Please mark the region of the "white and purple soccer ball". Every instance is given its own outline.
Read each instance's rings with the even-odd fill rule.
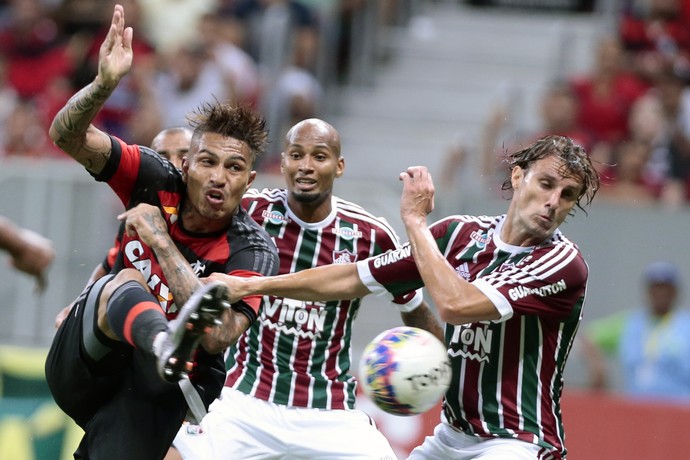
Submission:
[[[380,408],[390,414],[405,416],[420,414],[427,411],[436,405],[449,387],[451,378],[451,367],[446,346],[432,334],[419,328],[401,326],[384,331],[377,336],[366,346],[361,358],[359,368],[359,381],[366,395]]]

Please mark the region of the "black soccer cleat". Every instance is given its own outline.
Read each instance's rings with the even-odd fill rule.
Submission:
[[[169,322],[167,330],[155,352],[157,356],[158,372],[162,379],[171,383],[175,383],[188,375],[193,365],[192,358],[203,334],[212,327],[222,324],[221,316],[226,309],[231,308],[227,295],[228,290],[225,284],[217,282],[205,285],[194,293],[183,306],[175,319]]]

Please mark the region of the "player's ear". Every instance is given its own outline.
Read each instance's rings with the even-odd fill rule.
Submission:
[[[511,172],[511,183],[513,190],[515,190],[519,187],[519,183],[523,180],[525,172],[523,168],[519,166],[514,166]]]
[[[285,160],[286,154],[285,152],[281,152],[281,156],[280,169],[281,174],[285,174]]]
[[[337,167],[336,172],[336,178],[340,178],[344,173],[345,169],[345,161],[344,157],[340,156],[338,159]]]
[[[187,156],[186,155],[183,159],[181,169],[183,181],[185,183],[187,183],[189,166],[189,160]]]

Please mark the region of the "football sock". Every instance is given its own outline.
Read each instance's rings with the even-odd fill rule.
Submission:
[[[167,330],[167,319],[160,305],[153,294],[135,281],[128,281],[116,289],[109,299],[107,306],[107,317],[110,328],[121,340],[144,351],[152,352],[154,338],[159,332]]]

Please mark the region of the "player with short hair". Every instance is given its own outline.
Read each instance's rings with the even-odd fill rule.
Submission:
[[[165,128],[157,134],[151,142],[150,148],[169,161],[177,168],[181,170],[183,162],[189,151],[189,147],[191,143],[193,132],[188,128],[184,126]]]
[[[355,409],[356,379],[350,374],[352,331],[362,298],[324,302],[303,302],[286,297],[264,296],[260,317],[229,351],[227,379],[220,400],[216,401],[200,426],[184,425],[173,443],[185,459],[300,458],[359,458],[394,459],[395,455],[389,443],[366,414]],[[280,255],[280,273],[289,273],[323,265],[352,263],[399,247],[398,237],[385,219],[374,216],[358,205],[333,195],[334,182],[345,172],[345,160],[341,153],[340,135],[334,127],[321,119],[306,119],[293,126],[287,133],[281,159],[281,168],[286,184],[284,189],[250,190],[243,199],[243,205],[254,219],[271,235]],[[442,330],[431,310],[423,303],[421,292],[413,291],[396,299],[404,322],[429,328],[441,338]]]
[[[278,267],[277,253],[267,234],[240,207],[241,198],[256,176],[253,165],[265,146],[265,120],[249,109],[218,103],[201,105],[192,115],[193,134],[189,151],[180,171],[148,147],[130,145],[97,129],[90,123],[132,65],[132,29],[125,27],[123,6],[115,5],[110,29],[100,49],[98,73],[93,82],[74,95],[54,118],[49,134],[56,144],[87,168],[97,181],[107,182],[128,210],[118,217],[126,224],[120,248],[111,273],[86,288],[58,330],[46,361],[46,377],[56,403],[86,431],[74,458],[151,460],[163,458],[186,414],[187,406],[182,388],[193,391],[202,406],[216,398],[223,384],[225,369],[221,350],[235,341],[256,318],[260,297],[252,296],[228,302],[226,289],[218,283],[203,285],[199,278],[217,271],[248,277],[275,274]]]
[[[350,264],[331,265],[275,277],[246,279],[217,274],[209,279],[227,283],[232,297],[261,293],[314,301],[359,297],[375,291],[389,297],[407,294],[424,285],[443,320],[446,324],[445,336],[453,371],[451,385],[444,399],[442,420],[431,437],[412,452],[410,459],[452,458],[459,459],[558,459],[566,456],[560,404],[564,369],[582,314],[589,270],[579,249],[558,228],[583,200],[589,205],[599,186],[599,177],[584,149],[567,137],[549,135],[506,157],[512,174],[503,187],[513,191],[507,213],[493,217],[461,215],[447,217],[428,227],[426,219],[433,208],[434,186],[426,167],[410,167],[400,175],[403,185],[400,213],[410,241],[402,249]]]

